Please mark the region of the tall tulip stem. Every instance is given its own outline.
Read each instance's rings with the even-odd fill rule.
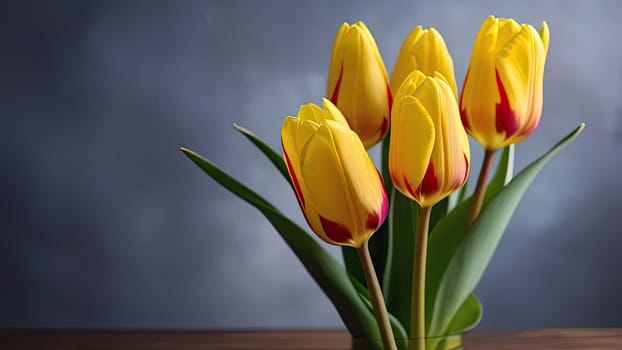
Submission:
[[[467,228],[471,226],[478,216],[482,208],[486,190],[487,179],[490,172],[495,153],[495,150],[490,150],[486,149],[482,165],[474,194],[470,212],[467,221]]]
[[[410,332],[409,337],[419,343],[423,343],[425,336],[425,292],[426,270],[427,246],[428,241],[429,225],[432,208],[433,207],[429,206],[420,208],[420,213],[416,235],[415,250],[413,265],[411,312]],[[418,345],[416,349],[423,349],[423,347]]]
[[[397,350],[396,343],[393,334],[386,307],[379,283],[372,263],[367,241],[361,247],[357,249],[358,254],[365,277],[366,282],[370,295],[374,313],[377,324],[378,324],[383,345],[383,349],[388,350]]]

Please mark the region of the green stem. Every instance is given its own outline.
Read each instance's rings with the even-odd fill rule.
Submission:
[[[416,234],[415,251],[413,263],[413,269],[412,288],[411,293],[412,297],[411,304],[411,317],[409,337],[417,342],[416,349],[424,349],[425,329],[425,293],[427,246],[430,219],[432,207],[422,207],[420,210],[420,215]]]
[[[368,242],[365,242],[361,247],[357,249],[358,254],[365,277],[366,282],[370,295],[374,313],[380,332],[383,344],[383,349],[388,350],[397,350],[396,343],[393,334],[386,307],[379,283],[372,262],[368,247]]]
[[[494,159],[495,150],[490,150],[486,149],[482,165],[474,194],[470,212],[466,224],[467,228],[471,226],[478,216],[480,212],[483,205],[484,198],[486,191],[486,187],[487,179],[491,169],[493,159]]]

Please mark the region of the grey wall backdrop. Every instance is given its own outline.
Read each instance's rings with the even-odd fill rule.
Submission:
[[[304,224],[291,190],[264,158],[230,126],[234,121],[249,128],[278,148],[281,120],[309,101],[319,102],[324,93],[328,62],[334,33],[343,21],[365,20],[375,36],[389,71],[405,35],[416,25],[434,26],[443,34],[454,58],[458,82],[462,82],[477,29],[489,13],[538,25],[545,18],[551,27],[551,42],[545,77],[545,106],[541,124],[535,134],[517,147],[517,168],[522,168],[582,121],[588,122],[584,133],[544,169],[522,201],[477,291],[486,309],[481,328],[519,328],[577,326],[622,326],[621,231],[619,227],[622,190],[622,28],[619,19],[622,7],[617,1],[405,1],[389,2],[303,1],[65,1],[13,2],[0,16],[0,102],[1,211],[0,258],[0,327],[343,327],[336,312],[284,243],[258,212],[211,181],[178,152],[181,144],[201,152]],[[473,167],[478,168],[483,152],[473,144]],[[338,257],[340,251],[326,247]]]

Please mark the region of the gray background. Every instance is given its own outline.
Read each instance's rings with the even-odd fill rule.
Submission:
[[[328,61],[335,31],[343,21],[364,20],[374,34],[389,70],[408,31],[416,25],[434,26],[444,35],[456,66],[457,80],[462,83],[475,33],[488,13],[538,25],[545,18],[551,27],[551,44],[546,68],[544,114],[538,130],[517,148],[517,168],[529,163],[582,121],[588,122],[585,132],[543,170],[522,201],[477,291],[486,311],[480,328],[519,328],[577,326],[622,326],[620,216],[622,188],[622,31],[619,1],[515,1],[511,2],[411,1],[406,2],[286,1],[124,1],[44,1],[31,3],[14,1],[0,16],[0,117],[1,201],[0,268],[0,327],[322,327],[343,327],[336,312],[280,238],[258,212],[211,181],[178,152],[182,144],[207,156],[304,224],[290,189],[266,160],[230,126],[234,121],[246,126],[278,149],[280,124],[286,115],[295,114],[300,104],[320,100],[324,92]],[[482,151],[473,144],[474,171],[479,167]]]

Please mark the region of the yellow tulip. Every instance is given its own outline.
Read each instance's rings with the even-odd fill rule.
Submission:
[[[448,81],[457,99],[457,87],[455,78],[453,62],[443,38],[439,32],[434,28],[425,29],[421,26],[416,26],[408,35],[404,41],[401,48],[392,73],[390,86],[393,96],[395,96],[401,84],[404,80],[412,71],[419,70],[426,75],[433,76],[436,71],[440,72]]]
[[[285,160],[299,204],[310,227],[323,240],[332,244],[349,246],[360,248],[380,226],[386,218],[388,207],[388,201],[382,179],[356,133],[350,129],[341,112],[328,100],[323,99],[324,109],[312,103],[301,106],[297,117],[287,117],[282,125],[281,138]]]
[[[395,97],[392,109],[392,128],[390,139],[389,158],[388,162],[391,179],[397,189],[406,196],[418,202],[421,207],[430,207],[463,185],[469,173],[470,161],[470,151],[467,135],[461,123],[458,105],[451,87],[444,76],[437,72],[434,77],[426,76],[421,71],[414,71],[406,78]]]
[[[545,62],[549,43],[549,30],[547,24],[543,21],[539,34],[531,25],[518,23],[512,19],[503,19],[489,16],[482,25],[475,41],[470,64],[465,80],[460,101],[462,120],[467,131],[488,150],[493,150],[522,141],[535,130],[539,122],[542,110],[543,94],[543,78]]]
[[[390,117],[391,96],[386,69],[373,36],[363,22],[359,22],[352,25],[345,23],[339,28],[334,41],[330,62],[327,86],[327,96],[336,105],[346,118],[351,128],[358,134],[366,148],[371,147],[384,137],[389,127]]]

